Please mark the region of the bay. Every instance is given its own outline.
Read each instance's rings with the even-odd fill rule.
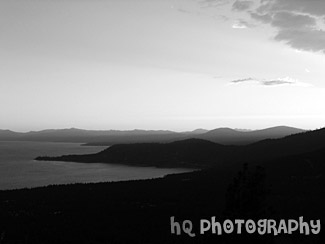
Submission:
[[[0,190],[10,189],[29,188],[57,184],[100,182],[120,181],[124,180],[147,179],[161,177],[167,174],[192,171],[188,169],[169,169],[150,167],[136,167],[124,165],[97,163],[88,164],[84,163],[37,161],[33,159],[39,156],[58,156],[68,154],[86,154],[99,152],[107,147],[97,146],[82,146],[78,143],[39,142],[16,142],[0,141]]]

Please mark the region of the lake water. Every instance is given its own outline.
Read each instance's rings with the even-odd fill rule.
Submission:
[[[86,154],[99,152],[107,147],[94,147],[82,146],[76,143],[62,143],[40,142],[8,142],[0,141],[0,190],[42,186],[54,184],[82,183],[91,182],[103,182],[127,180],[138,179],[144,179],[161,177],[167,174],[191,171],[187,169],[164,169],[152,167],[134,167],[121,165],[96,163],[90,164],[83,163],[63,162],[34,161],[34,158],[38,156],[58,156],[66,154]]]

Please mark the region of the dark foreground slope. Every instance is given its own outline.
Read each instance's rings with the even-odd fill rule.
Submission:
[[[280,234],[276,236],[272,235],[245,234],[239,235],[232,234],[214,235],[209,232],[203,236],[199,234],[199,219],[210,219],[214,215],[219,222],[226,218],[233,219],[237,218],[257,220],[261,218],[276,219],[296,219],[303,215],[304,220],[317,219],[325,220],[325,189],[324,168],[325,148],[315,151],[269,161],[262,161],[240,165],[231,169],[213,169],[170,176],[160,179],[112,183],[84,184],[45,187],[28,190],[0,191],[0,237],[1,243],[108,243],[251,243],[324,243],[324,236],[322,231],[319,235]],[[177,236],[172,235],[170,229],[170,216],[175,216],[175,221],[192,220],[196,237],[191,238],[184,234]]]
[[[190,139],[168,143],[148,143],[122,144],[114,145],[98,153],[86,155],[66,155],[58,157],[50,157],[44,156],[36,158],[36,160],[53,161],[68,161],[88,163],[92,163],[96,162],[138,165],[162,167],[194,167],[198,168],[215,167],[232,167],[233,164],[241,163],[246,161],[267,160],[316,150],[325,147],[325,129],[296,134],[279,139],[269,139],[245,146],[227,146],[199,139]]]

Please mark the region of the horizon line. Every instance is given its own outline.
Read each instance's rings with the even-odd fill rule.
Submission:
[[[39,132],[53,130],[71,130],[76,129],[74,130],[91,131],[99,131],[97,132],[103,131],[101,132],[110,131],[118,131],[122,132],[131,131],[161,131],[170,132],[183,133],[190,132],[198,130],[204,130],[209,131],[219,129],[230,129],[240,131],[240,130],[247,131],[255,131],[268,129],[280,127],[285,127],[303,130],[307,131],[310,130],[315,130],[320,129],[325,127],[325,126],[321,127],[309,128],[304,128],[287,125],[274,125],[276,126],[272,126],[260,128],[255,129],[241,128],[236,127],[236,128],[224,126],[217,127],[210,129],[199,127],[189,130],[183,130],[161,129],[144,129],[140,128],[126,129],[88,129],[73,127],[51,128],[35,130],[29,130],[23,131],[7,129],[1,129],[0,127],[0,131],[8,131],[16,133],[24,133]]]

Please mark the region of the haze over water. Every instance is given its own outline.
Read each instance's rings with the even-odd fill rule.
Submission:
[[[189,171],[185,169],[165,169],[150,167],[134,167],[122,165],[104,164],[98,163],[88,164],[84,163],[62,162],[53,162],[35,161],[34,158],[41,155],[56,156],[67,154],[85,154],[98,152],[107,147],[93,147],[81,146],[77,143],[63,143],[41,142],[8,142],[0,141],[0,190],[42,186],[53,184],[84,183],[89,182],[119,181],[123,180],[144,179],[160,177],[168,174]]]

